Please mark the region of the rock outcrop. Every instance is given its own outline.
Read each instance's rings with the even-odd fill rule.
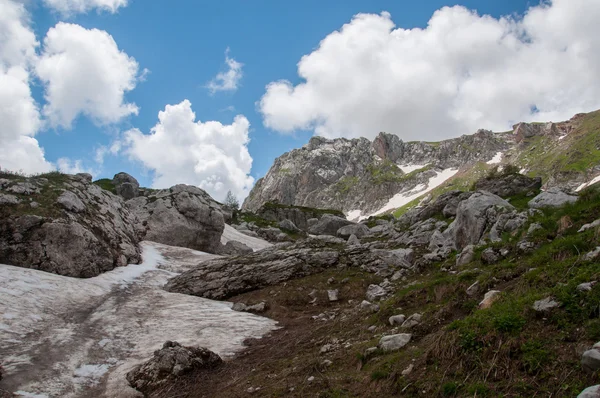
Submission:
[[[578,197],[574,195],[569,194],[557,188],[553,188],[541,193],[532,199],[528,204],[530,208],[538,209],[548,207],[560,207],[568,203],[572,203],[576,202]]]
[[[160,350],[155,351],[153,357],[143,364],[137,366],[126,375],[127,380],[132,387],[143,393],[147,393],[155,390],[164,384],[187,373],[201,369],[212,369],[222,364],[221,358],[215,353],[203,347],[186,347],[176,342],[167,341]]]
[[[177,185],[168,189],[162,190],[144,190],[144,196],[137,197],[126,202],[128,207],[138,220],[136,227],[140,239],[148,240],[174,246],[179,246],[212,253],[219,253],[221,249],[220,238],[224,229],[224,218],[221,205],[212,199],[206,192],[199,188],[187,185]]]
[[[505,175],[501,175],[494,177],[489,177],[480,179],[474,184],[474,189],[486,191],[494,194],[503,198],[505,198],[521,194],[526,194],[533,195],[538,192],[542,185],[542,181],[541,177],[531,178],[519,173],[512,173]]]
[[[127,200],[137,197],[140,193],[139,190],[140,186],[137,180],[132,176],[123,172],[121,172],[116,174],[113,178],[112,182],[115,188],[115,192],[120,196]]]
[[[25,178],[14,176],[2,183],[2,191],[17,199],[11,203],[5,203],[0,206],[0,263],[32,268],[67,276],[78,277],[92,277],[121,266],[140,262],[140,253],[137,245],[138,241],[134,228],[137,220],[129,211],[121,198],[91,183],[89,174],[69,175],[50,173],[38,177]]]

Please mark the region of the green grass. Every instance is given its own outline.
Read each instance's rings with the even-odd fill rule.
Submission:
[[[358,184],[360,180],[359,177],[353,176],[346,176],[342,178],[333,186],[334,190],[342,194],[347,194],[352,188]]]
[[[116,194],[115,184],[114,186],[112,179],[103,178],[105,179],[100,179],[93,182],[95,184],[99,186],[103,189],[108,191],[114,194]]]

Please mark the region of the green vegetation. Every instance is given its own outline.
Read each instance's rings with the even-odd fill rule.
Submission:
[[[38,193],[26,194],[9,193],[22,200],[18,205],[4,206],[0,207],[0,217],[7,217],[10,215],[35,215],[43,217],[58,217],[62,216],[62,211],[56,203],[57,199],[63,191],[63,184],[70,180],[68,176],[56,171],[36,175],[29,180],[39,191]],[[0,178],[5,178],[17,182],[23,182],[28,181],[28,177],[20,173],[13,173],[4,171],[0,173]],[[37,207],[32,207],[31,202],[39,203]]]
[[[108,191],[114,194],[116,194],[116,190],[114,185],[112,181],[112,179],[104,178],[105,179],[100,179],[93,182],[93,183],[97,185],[103,189]]]
[[[360,180],[359,177],[353,176],[346,176],[342,178],[334,185],[333,189],[337,192],[341,193],[342,194],[347,194],[352,188],[358,184]]]
[[[269,209],[297,209],[304,212],[312,214],[319,217],[325,214],[330,214],[341,217],[346,217],[342,211],[333,209],[320,209],[302,206],[286,205],[281,204],[274,202],[266,202],[261,208],[266,210]],[[262,210],[258,211],[261,212]]]
[[[386,183],[397,183],[414,179],[417,175],[430,169],[432,166],[426,166],[417,170],[404,174],[398,166],[389,160],[386,160],[379,164],[373,164],[369,165],[367,170],[373,183],[378,185]]]

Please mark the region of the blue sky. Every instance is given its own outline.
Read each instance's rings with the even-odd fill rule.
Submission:
[[[83,12],[62,13],[49,5],[70,0],[48,0],[47,3],[26,2],[30,28],[41,45],[37,47],[38,54],[43,51],[45,34],[60,21],[108,32],[120,49],[139,64],[138,77],[145,68],[150,72],[142,79],[138,79],[133,89],[125,92],[123,102],[136,104],[140,112],[121,118],[115,123],[98,123],[80,112],[70,128],[43,125],[35,135],[45,153],[45,159],[55,165],[60,157],[80,161],[79,168],[93,171],[96,177],[110,177],[117,172],[126,171],[137,177],[144,186],[156,185],[156,171],[151,160],[144,161],[124,151],[107,155],[101,165],[95,160],[96,152],[101,145],[108,147],[126,131],[134,128],[147,135],[158,122],[158,113],[168,105],[177,105],[188,99],[198,122],[218,121],[225,125],[232,124],[236,115],[243,115],[250,122],[248,151],[252,159],[251,176],[257,179],[266,173],[276,157],[287,151],[303,146],[315,132],[331,137],[374,136],[380,129],[391,130],[406,139],[419,138],[423,119],[407,122],[405,138],[398,120],[389,115],[392,110],[382,113],[380,126],[376,119],[341,122],[332,113],[337,109],[351,115],[356,108],[346,107],[343,94],[333,99],[340,102],[329,114],[314,110],[309,117],[296,109],[310,107],[292,95],[270,95],[264,105],[258,102],[267,94],[266,85],[285,79],[292,89],[306,82],[298,74],[298,64],[303,56],[318,52],[320,41],[354,19],[355,14],[364,13],[378,15],[387,10],[396,29],[426,28],[435,11],[457,3],[438,0],[414,1],[354,0],[285,2],[281,1],[226,1],[212,2],[185,0],[130,0],[112,12],[91,6]],[[500,127],[530,116],[531,109],[546,109],[549,117],[573,110],[556,103],[539,105],[538,98],[546,98],[549,90],[557,91],[555,86],[538,93],[522,105],[523,112],[509,109],[489,120],[469,113],[466,117],[462,108],[454,110],[449,123],[424,127],[424,138],[442,138],[473,132],[474,127]],[[518,0],[503,1],[465,0],[459,3],[469,10],[477,10],[477,21],[483,15],[490,15],[497,27],[499,16],[511,15],[518,22],[530,6],[539,6],[537,2]],[[211,93],[205,85],[219,73],[226,71],[225,50],[231,58],[242,64],[242,76],[235,90]],[[33,98],[41,110],[45,102],[45,83],[32,72],[30,80]],[[318,72],[310,65],[308,82],[314,96],[332,89],[319,87]],[[429,98],[415,99],[414,106],[428,110],[432,119],[443,104],[431,105]],[[489,102],[502,100],[515,93],[497,93],[491,88]],[[473,76],[480,66],[471,68],[469,62],[484,63],[477,59],[458,66]],[[395,104],[400,115],[415,113],[401,108],[408,100],[404,99]],[[459,101],[471,103],[484,103],[488,100],[472,96]],[[591,99],[576,106],[588,110],[598,105]],[[228,186],[212,187],[214,196],[222,195]],[[447,21],[460,21],[461,16],[447,12]],[[239,186],[233,190],[242,198],[248,187]],[[465,92],[471,86],[458,83],[455,92]],[[365,104],[372,103],[369,95],[378,93],[365,92]],[[322,51],[328,65],[336,64],[337,59],[328,60]],[[402,92],[406,84],[398,82],[398,92]],[[341,60],[337,67],[344,70],[347,64]],[[493,76],[493,72],[485,71],[482,76]],[[386,23],[380,18],[369,23]],[[436,44],[432,44],[429,53],[435,52]],[[278,104],[286,104],[286,110],[279,109]],[[547,2],[546,8],[558,7]],[[549,71],[560,75],[566,71]],[[477,36],[475,29],[468,36]],[[595,58],[586,67],[594,66]],[[488,57],[483,50],[481,59]],[[460,57],[468,59],[472,53]],[[477,114],[487,113],[482,108]],[[454,45],[441,43],[440,47]]]

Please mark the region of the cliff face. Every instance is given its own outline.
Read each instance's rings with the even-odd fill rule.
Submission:
[[[474,134],[437,142],[404,142],[393,134],[381,133],[372,142],[364,138],[350,140],[341,138],[332,140],[314,136],[305,147],[288,152],[276,159],[266,176],[259,180],[242,206],[244,210],[256,211],[266,202],[277,202],[281,204],[335,209],[365,215],[402,206],[442,184],[447,185],[456,178],[467,180],[496,165],[511,164],[518,166],[525,175],[542,176],[544,187],[559,187],[574,190],[600,174],[600,111],[587,114],[578,114],[568,121],[556,123],[518,123],[511,132],[497,133],[481,129]]]
[[[255,211],[264,203],[274,201],[284,204],[322,208],[331,208],[348,212],[356,210],[368,213],[378,210],[399,192],[409,191],[420,185],[425,185],[442,170],[462,167],[470,163],[490,160],[496,153],[508,150],[509,146],[505,136],[481,130],[474,134],[436,143],[416,142],[404,142],[394,135],[381,133],[372,142],[364,138],[350,140],[341,138],[330,140],[315,136],[303,147],[287,153],[278,158],[265,177],[259,180],[243,205],[244,210]]]

